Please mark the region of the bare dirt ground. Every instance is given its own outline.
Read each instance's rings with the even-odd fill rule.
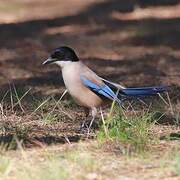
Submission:
[[[1,142],[7,142],[12,140],[14,133],[25,136],[25,141],[29,142],[27,146],[36,145],[40,146],[45,143],[49,144],[59,142],[66,142],[66,136],[71,141],[77,141],[85,135],[79,131],[79,127],[84,117],[83,110],[73,104],[69,104],[67,99],[64,103],[64,109],[60,108],[55,111],[56,114],[61,114],[61,121],[55,116],[55,123],[46,123],[42,122],[43,114],[40,112],[32,114],[32,110],[36,109],[38,103],[50,97],[54,97],[56,102],[64,90],[64,86],[59,68],[55,66],[43,67],[41,64],[48,56],[51,50],[62,45],[72,46],[82,60],[102,77],[106,78],[129,87],[138,86],[147,86],[164,84],[172,87],[170,94],[172,104],[178,106],[180,94],[180,30],[180,4],[176,0],[168,1],[158,1],[154,3],[151,1],[123,1],[113,0],[109,1],[101,0],[97,1],[93,0],[65,0],[46,0],[38,1],[14,0],[6,1],[0,0],[0,90],[1,102],[7,111],[6,116],[2,116],[1,121],[1,125],[5,130],[0,138]],[[175,127],[171,117],[156,128],[156,132],[163,135],[174,134],[179,135],[179,127]],[[13,115],[9,109],[12,109],[11,93],[16,94],[15,91],[22,96],[28,91],[28,93],[22,100],[22,108],[18,103],[13,106]],[[170,172],[166,178],[176,178]],[[169,141],[166,146],[174,145],[174,141]],[[50,106],[44,110],[49,112],[54,105]],[[144,179],[151,178],[149,171]],[[137,171],[135,170],[134,175],[140,172],[137,165]],[[157,176],[160,180],[163,176]],[[137,179],[136,175],[133,179]]]

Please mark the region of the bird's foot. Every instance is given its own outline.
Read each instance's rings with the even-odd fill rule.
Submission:
[[[80,127],[80,131],[84,134],[88,134],[87,135],[88,138],[93,130],[94,128],[95,130],[98,126],[98,124],[97,123],[92,121],[92,118],[91,120],[87,120],[82,123]]]

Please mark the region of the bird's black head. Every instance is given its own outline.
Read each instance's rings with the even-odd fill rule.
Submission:
[[[57,48],[51,53],[50,57],[53,59],[56,59],[60,61],[72,61],[74,62],[79,60],[73,49],[69,47],[64,46],[62,47]]]
[[[79,61],[79,59],[73,49],[69,47],[63,46],[58,48],[57,48],[54,50],[53,51],[50,55],[50,57],[42,64],[48,64],[58,61],[68,61],[75,62]]]

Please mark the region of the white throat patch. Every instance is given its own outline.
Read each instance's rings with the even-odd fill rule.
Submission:
[[[61,67],[62,68],[69,65],[73,63],[72,61],[55,61],[54,63]]]

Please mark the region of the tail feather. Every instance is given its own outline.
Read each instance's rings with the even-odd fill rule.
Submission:
[[[130,96],[138,97],[141,96],[150,96],[155,95],[159,93],[166,92],[168,89],[168,87],[162,86],[155,86],[153,87],[147,87],[131,88],[126,88],[121,90],[121,92],[123,95]]]

